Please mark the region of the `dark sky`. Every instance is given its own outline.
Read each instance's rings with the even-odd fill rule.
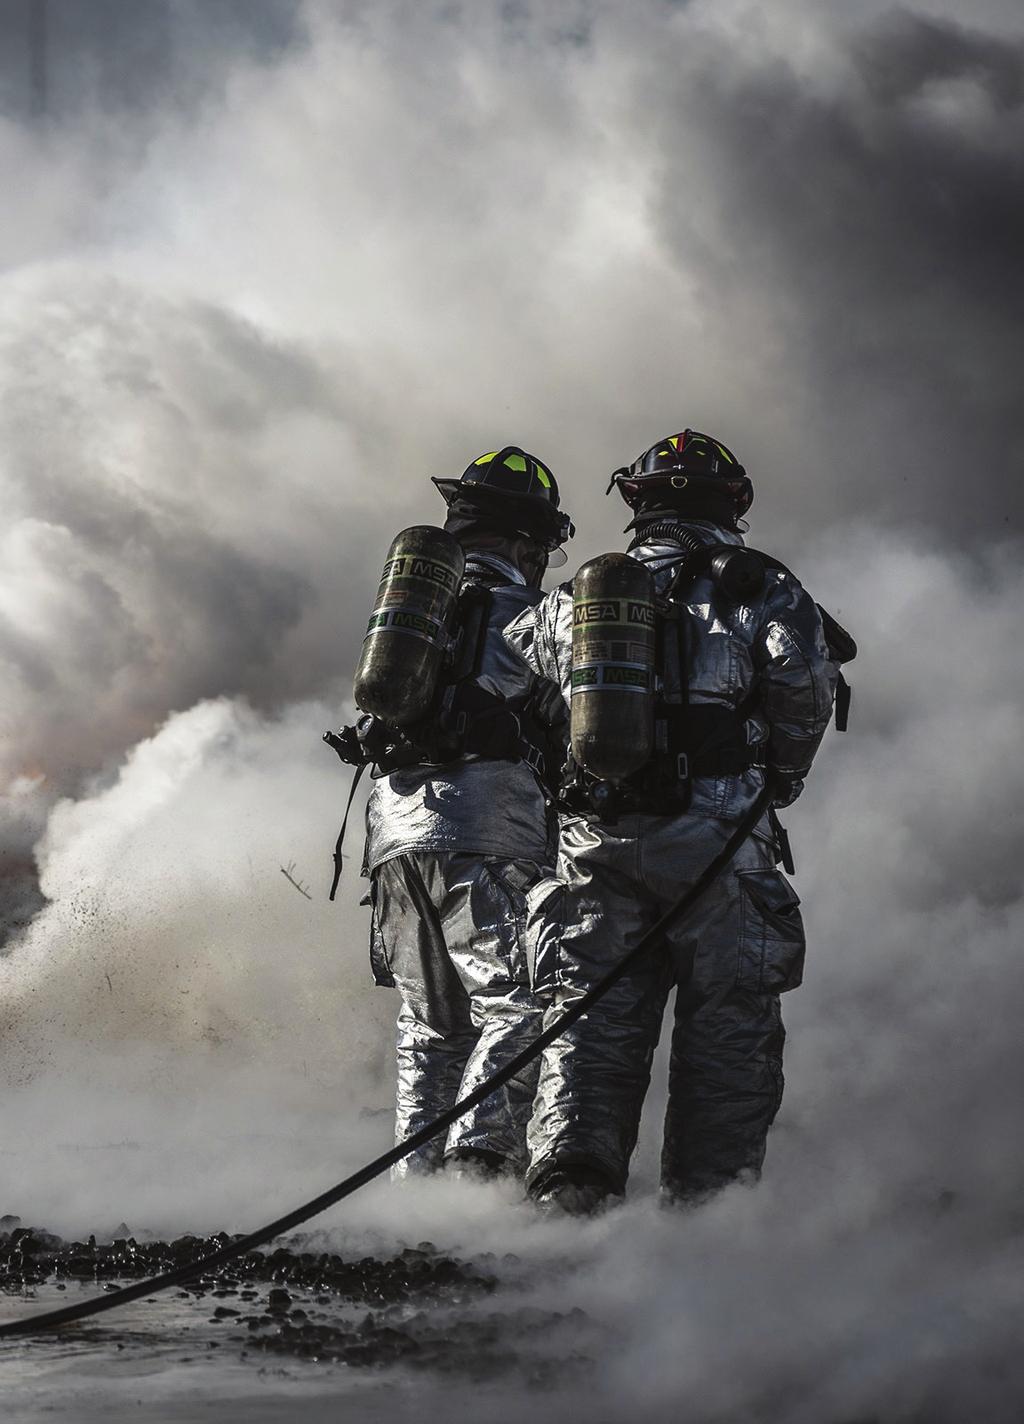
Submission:
[[[171,100],[194,103],[209,86],[216,86],[232,63],[250,54],[270,61],[298,37],[299,0],[120,0],[0,0],[0,109],[9,114],[28,116],[43,103],[52,119],[66,118],[93,104],[131,111],[136,118]]]

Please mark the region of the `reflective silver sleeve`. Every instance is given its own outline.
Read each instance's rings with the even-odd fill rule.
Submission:
[[[796,782],[804,779],[830,720],[839,670],[828,656],[820,615],[814,602],[798,582],[790,576],[781,576],[766,600],[765,615],[752,651],[760,688],[760,706],[769,724],[769,756],[772,767]]]

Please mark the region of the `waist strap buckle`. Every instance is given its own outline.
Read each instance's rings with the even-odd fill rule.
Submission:
[[[544,757],[540,750],[531,743],[525,740],[520,743],[520,757],[539,778],[544,776]]]

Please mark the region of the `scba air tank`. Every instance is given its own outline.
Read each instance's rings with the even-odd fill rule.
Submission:
[[[399,726],[419,721],[430,709],[447,649],[449,630],[465,565],[464,550],[453,536],[434,526],[414,526],[401,531],[392,542],[382,574],[354,682],[354,700],[363,712]]]
[[[573,580],[573,647],[570,724],[572,753],[576,764],[600,780],[619,783],[650,761],[654,748],[655,640],[654,580],[646,567],[624,554],[613,553],[597,557],[581,567]]]

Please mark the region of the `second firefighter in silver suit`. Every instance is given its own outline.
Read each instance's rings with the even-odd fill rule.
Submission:
[[[532,992],[522,942],[527,891],[552,867],[556,829],[543,778],[543,725],[564,715],[559,703],[502,639],[503,627],[542,598],[539,585],[550,552],[572,529],[558,507],[557,485],[547,468],[515,446],[474,461],[461,480],[436,481],[450,506],[446,527],[467,550],[461,597],[478,610],[471,669],[444,704],[446,728],[458,741],[458,753],[432,762],[430,750],[377,778],[368,802],[365,866],[371,877],[371,960],[376,983],[398,988],[396,1142],[429,1123],[524,1048],[540,1030],[542,1010]],[[448,1134],[420,1148],[394,1169],[397,1177],[434,1170],[445,1161],[466,1164],[470,1171],[523,1173],[526,1163],[525,1136],[539,1067],[536,1063],[455,1123]]]
[[[668,994],[677,986],[662,1164],[662,1188],[672,1199],[697,1200],[733,1179],[757,1176],[783,1089],[781,993],[800,984],[805,944],[797,894],[776,865],[776,837],[764,820],[690,916],[545,1052],[529,1133],[531,1193],[569,1210],[587,1210],[624,1190]],[[704,726],[732,727],[731,742],[703,755],[691,742],[688,791],[678,806],[645,804],[644,794],[624,795],[617,814],[605,816],[580,804],[562,815],[556,876],[530,891],[530,937],[535,959],[535,987],[548,1000],[548,1023],[619,960],[702,873],[756,799],[770,770],[778,781],[780,803],[796,798],[831,715],[838,668],[830,656],[817,607],[792,574],[769,568],[763,591],[747,605],[723,599],[705,568],[681,592],[686,644],[668,641],[660,671],[665,704],[685,704]],[[635,538],[629,553],[653,571],[657,593],[664,597],[686,558],[706,544],[742,546],[729,455],[722,445],[688,431],[656,446],[638,463],[640,476],[668,470],[666,477],[632,484]],[[573,600],[565,584],[518,618],[505,635],[534,671],[559,685],[568,707],[571,697]]]

